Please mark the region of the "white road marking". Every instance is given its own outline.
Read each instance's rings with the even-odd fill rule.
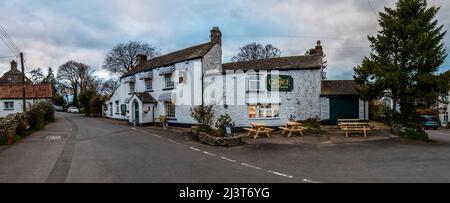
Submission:
[[[137,129],[135,128],[129,128],[132,130],[137,131]]]
[[[262,168],[248,164],[244,163],[241,163],[241,165],[249,167],[254,169],[261,170]]]
[[[302,181],[304,182],[311,183],[321,183],[319,182],[307,179],[303,179]]]
[[[293,178],[293,176],[288,175],[278,172],[269,170],[268,172],[276,175],[285,177],[289,178]]]
[[[198,149],[193,147],[189,147],[189,149],[191,149],[195,151],[200,151],[198,152],[202,151]]]
[[[147,131],[141,130],[139,131],[142,133],[147,133]]]
[[[152,133],[148,133],[151,135],[158,138],[163,138],[160,136]]]
[[[169,139],[167,140],[170,142],[176,144],[181,144],[173,140]]]
[[[44,139],[49,140],[60,140],[61,138],[61,136],[46,136],[46,138]]]
[[[221,157],[221,159],[231,162],[235,163],[236,161],[225,157]]]
[[[215,154],[213,154],[206,151],[203,151],[203,153],[209,155],[214,156],[218,156]]]

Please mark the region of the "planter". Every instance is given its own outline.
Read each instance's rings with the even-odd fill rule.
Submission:
[[[8,137],[7,139],[7,143],[8,145],[12,145],[13,143],[13,138],[12,137]]]
[[[244,144],[242,140],[243,137],[246,137],[243,135],[239,136],[227,137],[217,137],[206,133],[200,132],[193,128],[192,133],[201,143],[213,146],[231,147],[238,146],[239,146]]]

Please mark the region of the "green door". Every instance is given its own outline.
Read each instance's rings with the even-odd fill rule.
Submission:
[[[137,124],[138,122],[139,124],[139,105],[136,101],[134,104],[134,118]]]
[[[332,125],[336,125],[338,119],[358,119],[359,117],[359,99],[357,98],[330,98],[330,121]]]

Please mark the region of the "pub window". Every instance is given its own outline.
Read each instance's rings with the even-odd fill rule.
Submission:
[[[449,122],[449,114],[450,113],[446,112],[444,114],[444,122],[447,123]]]
[[[256,91],[260,90],[260,79],[259,75],[250,75],[248,78],[248,85],[249,91]]]
[[[279,118],[280,105],[268,104],[266,105],[249,105],[248,108],[248,117],[251,118]]]
[[[145,80],[146,90],[152,90],[153,86],[152,88],[152,79],[147,79]]]
[[[176,116],[175,111],[175,107],[174,103],[169,101],[170,102],[165,102],[166,117],[167,116],[169,118],[175,118]]]
[[[170,74],[168,74],[164,76],[165,78],[165,88],[173,88],[174,86],[174,81],[172,79],[172,75]]]
[[[14,102],[4,102],[4,110],[14,110]]]
[[[135,83],[129,83],[130,85],[130,92],[133,93],[135,92]]]
[[[119,114],[120,109],[119,106],[119,101],[117,101],[115,102],[116,108],[116,114]]]

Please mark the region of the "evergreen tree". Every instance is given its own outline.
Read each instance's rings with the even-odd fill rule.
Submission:
[[[396,4],[396,8],[385,8],[385,12],[380,13],[379,22],[381,29],[376,36],[368,36],[372,51],[370,55],[363,60],[361,65],[354,68],[355,72],[355,80],[359,82],[362,86],[360,92],[362,97],[369,100],[381,98],[386,90],[391,90],[393,99],[400,104],[400,122],[404,124],[416,124],[419,122],[417,108],[426,107],[436,102],[437,98],[444,92],[448,92],[448,85],[442,85],[446,79],[445,74],[439,75],[437,73],[439,68],[444,62],[447,55],[443,41],[446,31],[443,30],[443,26],[438,24],[436,15],[441,8],[432,6],[428,7],[426,0],[399,0]]]

